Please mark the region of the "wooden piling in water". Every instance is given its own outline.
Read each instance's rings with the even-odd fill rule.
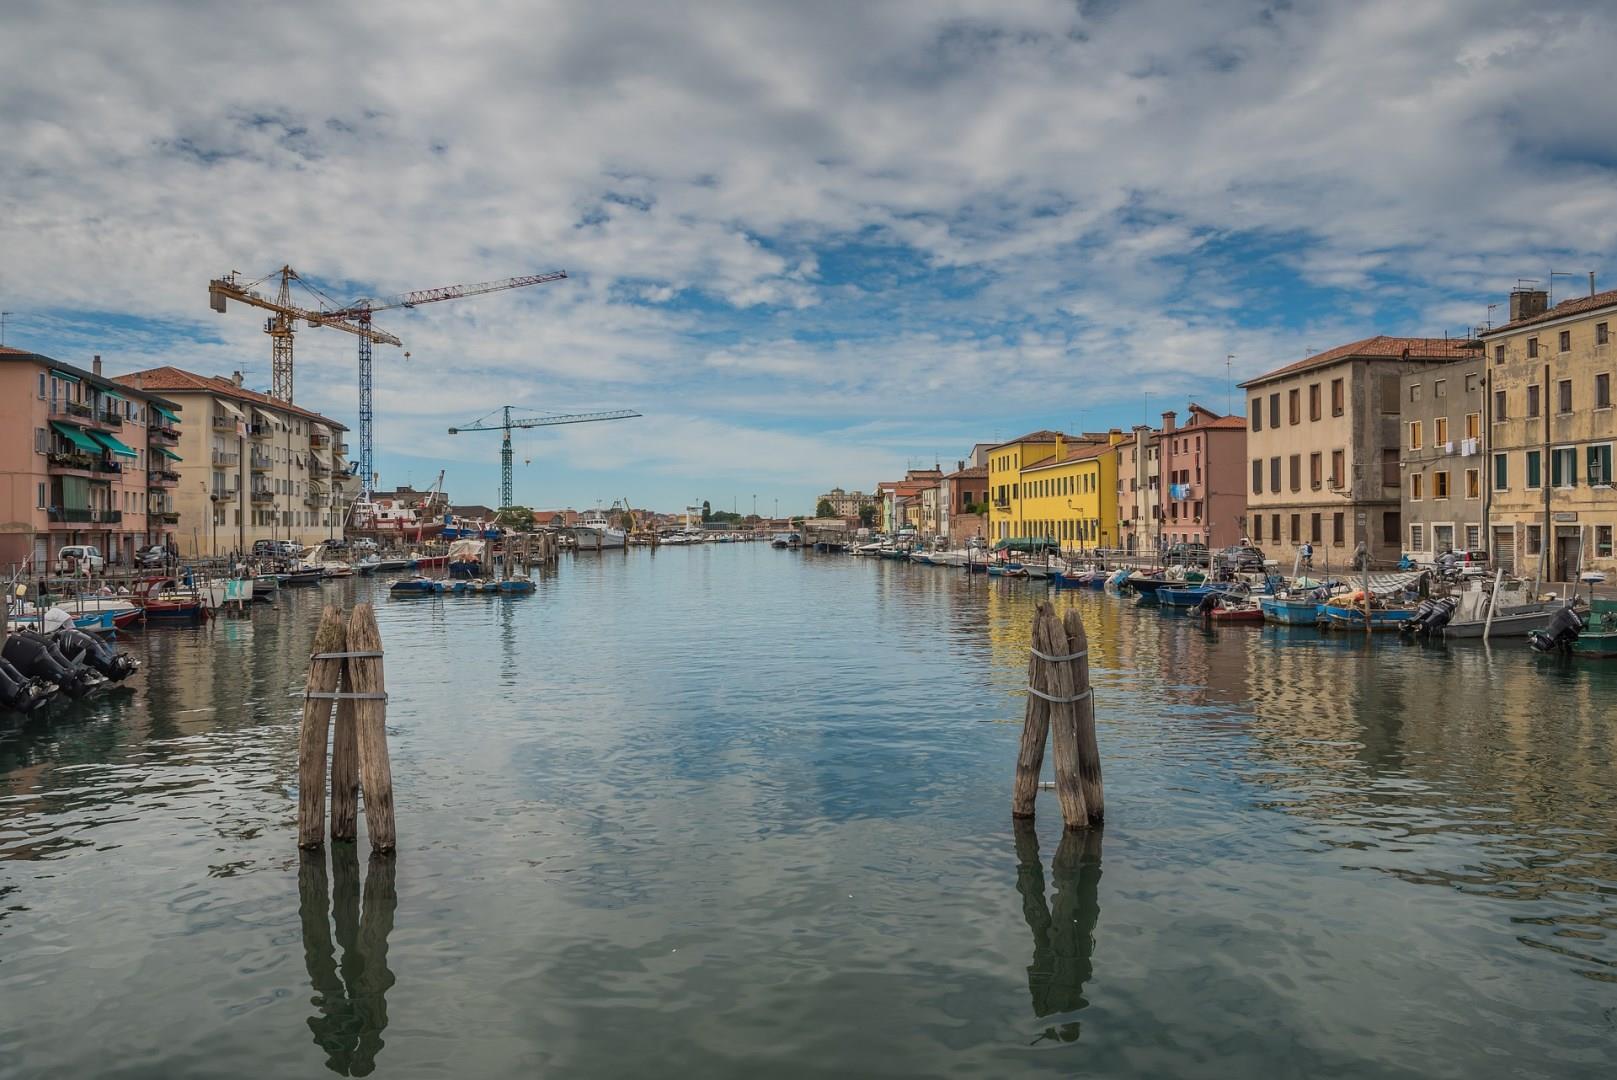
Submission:
[[[355,606],[348,622],[348,649],[351,654],[347,659],[348,687],[354,698],[361,787],[367,827],[374,851],[391,852],[396,846],[395,818],[391,771],[385,731],[386,700],[381,641],[372,605],[362,603]]]
[[[1095,712],[1089,664],[1087,633],[1081,618],[1075,610],[1068,610],[1063,621],[1069,653],[1076,654],[1071,663],[1075,694],[1080,699],[1074,703],[1078,758],[1078,774],[1090,826],[1102,825],[1104,818],[1104,795],[1100,754],[1095,726]]]
[[[323,843],[325,806],[326,752],[333,703],[330,695],[336,691],[343,665],[341,659],[313,659],[308,672],[299,744],[299,846],[306,849],[320,848]],[[314,642],[315,656],[343,651],[346,629],[340,609],[329,605],[324,609]]]
[[[357,837],[358,796],[360,783],[357,738],[357,723],[354,699],[345,697],[338,700],[336,722],[332,743],[331,782],[331,837],[333,841],[354,841]],[[351,678],[344,677],[344,690],[351,690]]]
[[[1087,635],[1076,611],[1059,620],[1048,601],[1037,604],[1032,627],[1026,711],[1013,788],[1013,818],[1033,818],[1047,732],[1052,743],[1054,783],[1066,829],[1083,829],[1103,823],[1104,801],[1089,674]]]
[[[1064,825],[1069,829],[1086,828],[1090,821],[1080,777],[1076,692],[1071,660],[1060,659],[1071,655],[1066,630],[1047,603],[1046,610],[1037,621],[1033,648],[1045,655],[1033,657],[1042,665],[1044,673],[1041,689],[1053,699],[1048,705],[1056,795],[1060,801]]]
[[[1030,692],[1026,699],[1023,730],[1020,743],[1013,789],[1012,816],[1018,818],[1030,818],[1034,816],[1039,777],[1042,768],[1049,723],[1049,702]],[[1028,669],[1028,686],[1042,688],[1042,668],[1038,659],[1030,653]],[[1043,612],[1049,607],[1048,602],[1039,602],[1034,617],[1034,647],[1037,648],[1038,629]]]

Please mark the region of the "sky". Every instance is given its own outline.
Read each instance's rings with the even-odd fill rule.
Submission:
[[[544,509],[628,499],[637,506],[807,512],[827,487],[862,488],[1031,429],[1127,426],[1195,401],[1224,412],[1233,382],[1369,334],[1456,335],[1493,318],[1517,279],[1536,279],[1560,296],[1617,282],[1617,95],[1609,92],[1617,24],[1601,2],[1077,2],[990,0],[795,3],[281,2],[270,6],[0,0],[0,296],[8,344],[117,373],[167,363],[269,389],[270,348],[258,310],[209,311],[206,281],[233,270],[257,280],[287,263],[337,301],[563,269],[566,281],[377,315],[409,350],[377,347],[377,468],[381,486],[430,485],[441,468],[456,502],[497,502],[499,435],[446,433],[508,403],[533,413],[636,409],[642,418],[518,433],[514,500]],[[296,340],[296,402],[354,426],[357,407],[355,340],[335,330],[303,330]]]

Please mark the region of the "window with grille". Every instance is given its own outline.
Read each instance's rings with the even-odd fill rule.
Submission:
[[[1410,550],[1417,552],[1424,551],[1424,525],[1412,523],[1409,527],[1410,539],[1409,537]]]

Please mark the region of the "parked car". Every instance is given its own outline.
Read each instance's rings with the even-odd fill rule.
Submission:
[[[1218,558],[1220,565],[1240,572],[1261,573],[1265,568],[1265,556],[1262,549],[1249,545],[1237,545],[1220,550]]]
[[[105,559],[97,547],[92,545],[72,545],[63,547],[58,553],[54,572],[66,574],[83,573],[87,566],[90,573],[97,574],[105,571]]]
[[[262,539],[254,542],[251,554],[255,557],[274,557],[281,554],[279,541]]]
[[[1171,564],[1192,565],[1206,567],[1211,565],[1211,554],[1207,545],[1192,543],[1178,543],[1169,546],[1164,552],[1163,557],[1164,562]]]
[[[136,565],[141,568],[156,568],[164,565],[168,557],[168,551],[162,544],[155,544],[136,552],[135,559]]]

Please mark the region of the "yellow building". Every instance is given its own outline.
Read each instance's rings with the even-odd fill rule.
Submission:
[[[989,453],[990,513],[990,536],[996,540],[1019,537],[1056,539],[1064,550],[1118,547],[1117,456],[1112,450],[1125,439],[1121,431],[1085,435],[1072,439],[1057,432],[1041,431],[993,448]]]

